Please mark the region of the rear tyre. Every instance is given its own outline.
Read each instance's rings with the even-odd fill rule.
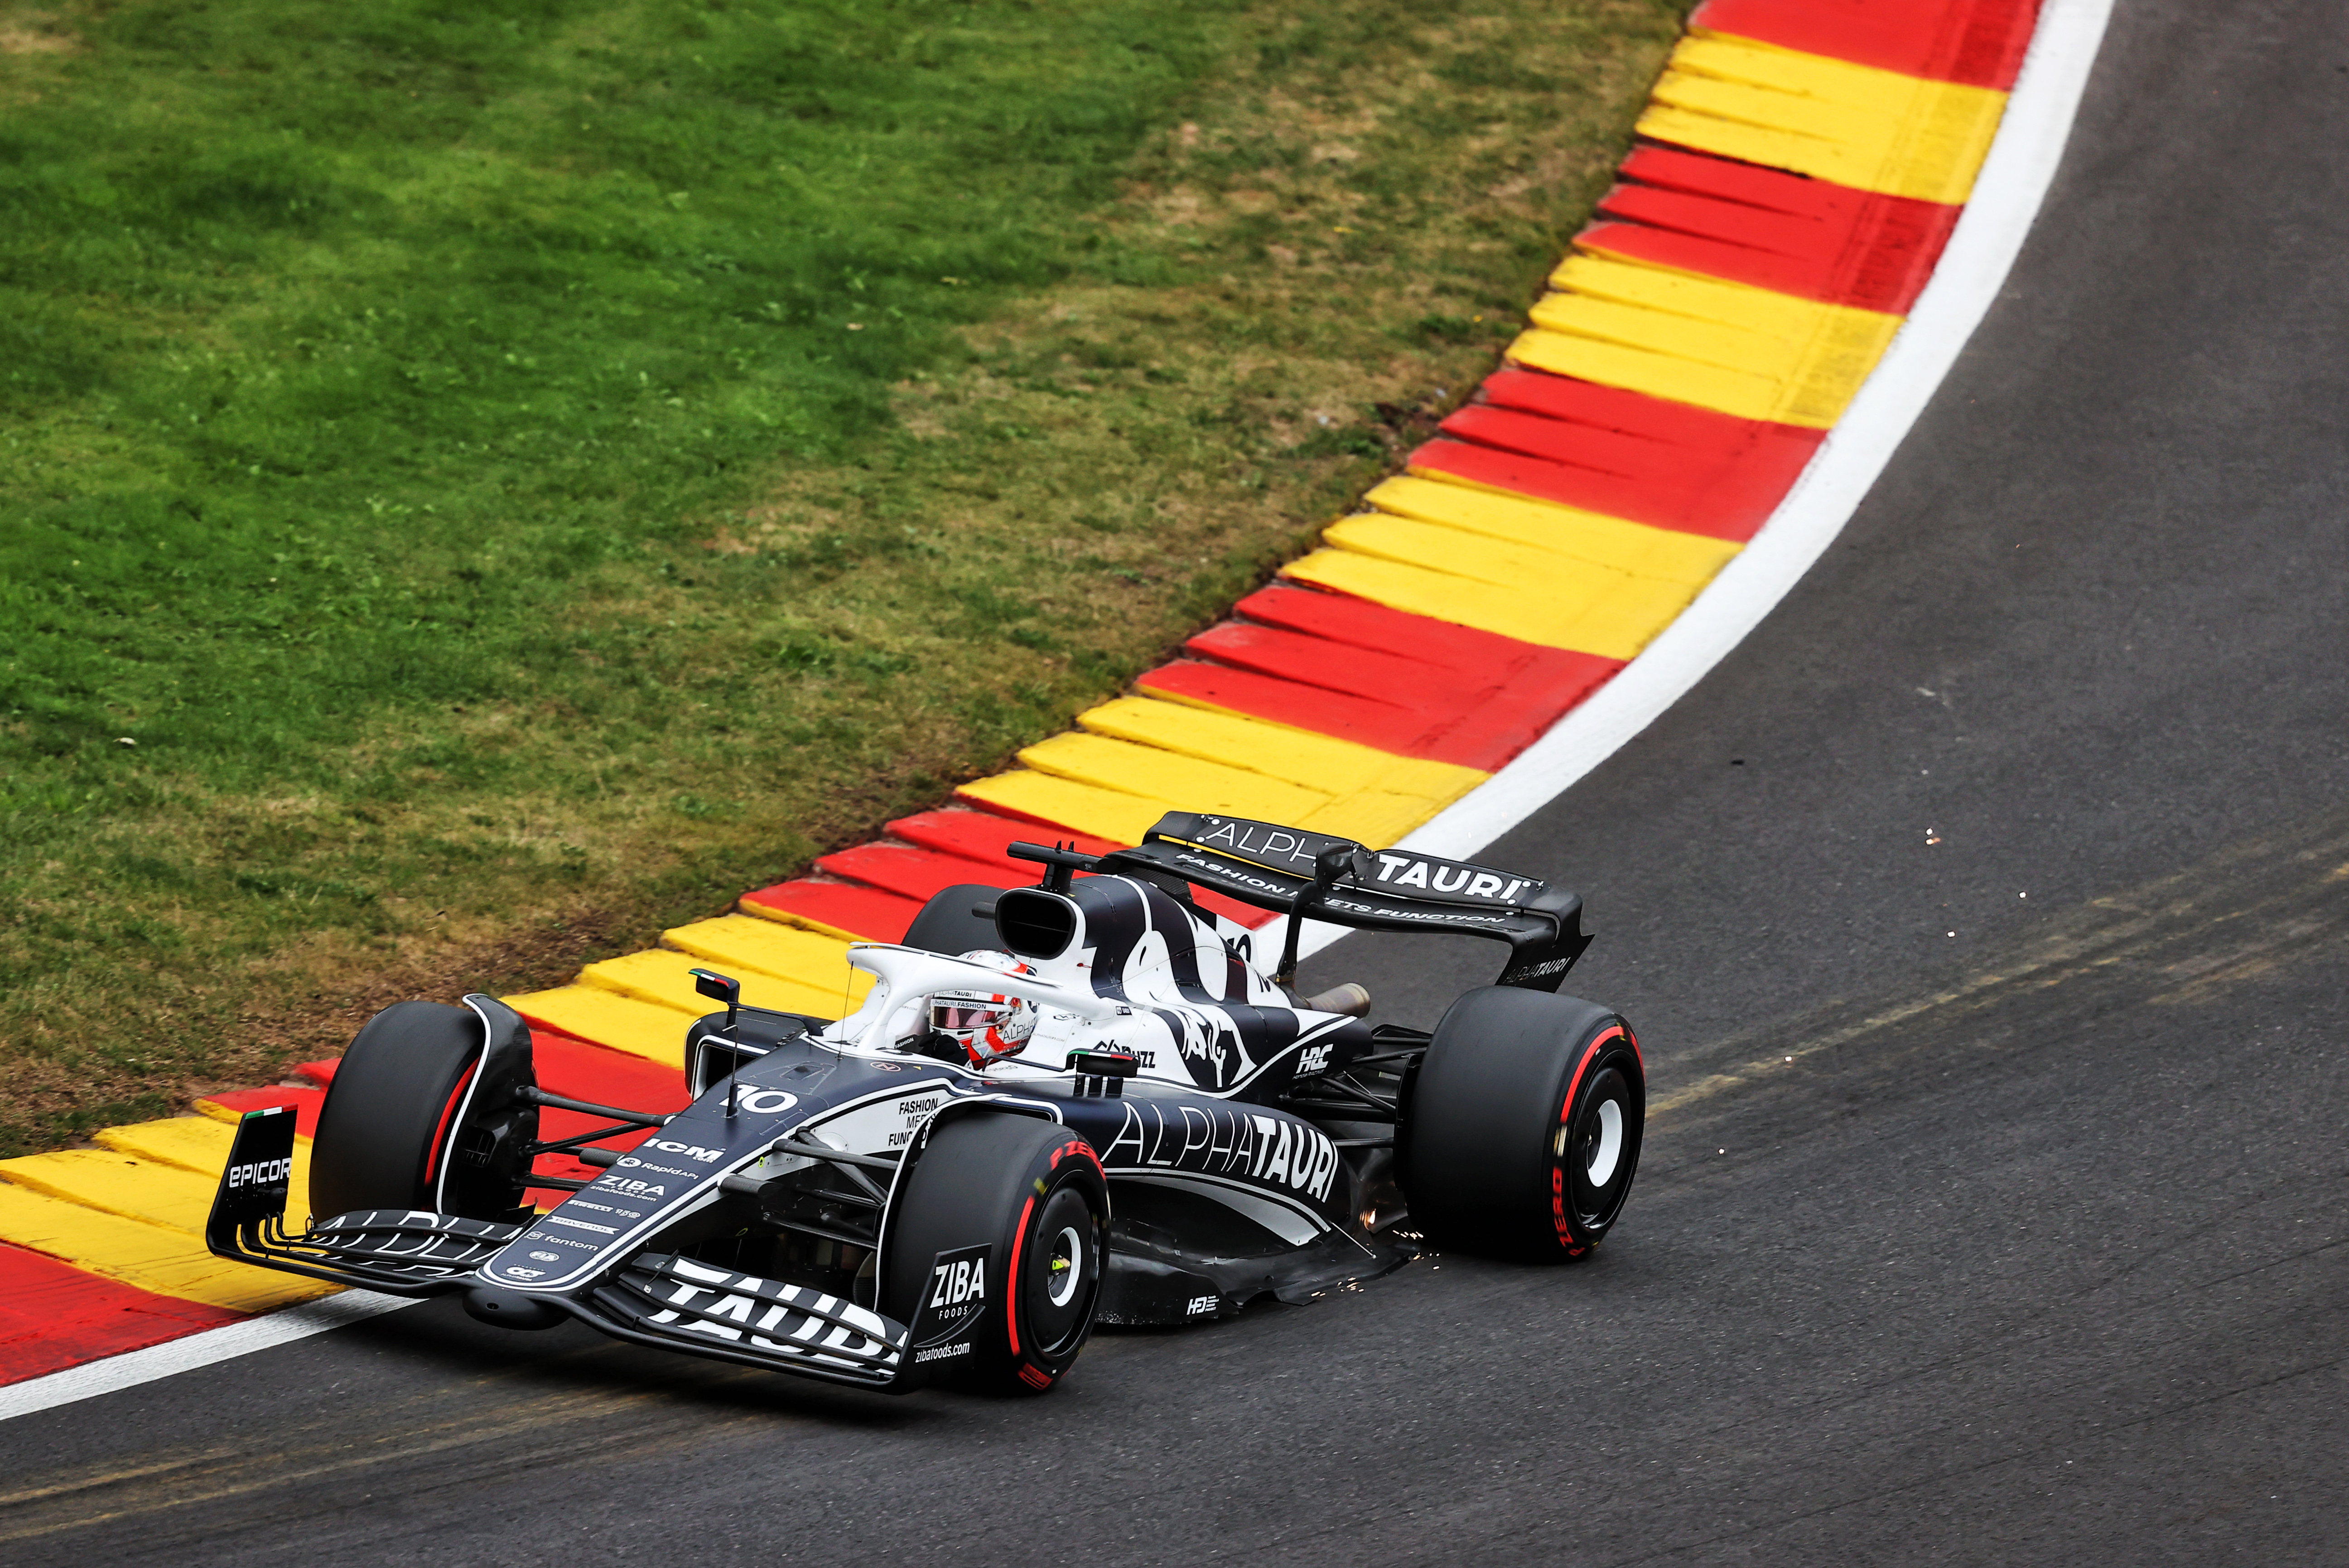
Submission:
[[[1024,1116],[981,1113],[952,1120],[930,1136],[896,1199],[880,1310],[902,1324],[913,1324],[939,1252],[984,1243],[991,1245],[986,1279],[990,1303],[973,1355],[953,1376],[958,1385],[986,1393],[1044,1393],[1073,1365],[1092,1327],[1106,1258],[1108,1190],[1096,1156],[1084,1140],[1056,1124]]]
[[[950,956],[1000,948],[1003,942],[993,919],[972,913],[975,905],[993,903],[1002,890],[993,886],[978,884],[952,885],[933,896],[917,914],[906,932],[902,945]]]
[[[1620,1016],[1596,1003],[1519,988],[1486,987],[1463,994],[1440,1021],[1411,1089],[1397,1165],[1412,1218],[1428,1237],[1444,1244],[1521,1257],[1578,1259],[1599,1244],[1619,1217],[1637,1168],[1644,1122],[1644,1072],[1635,1038]]]
[[[508,1220],[523,1199],[523,1146],[536,1136],[537,1110],[512,1101],[513,1085],[532,1081],[528,1032],[513,1018],[486,1075],[481,1073],[485,1033],[482,1019],[469,1008],[414,1001],[393,1004],[369,1019],[341,1059],[320,1111],[311,1159],[310,1197],[313,1215],[325,1217],[365,1210],[425,1210],[490,1220]]]

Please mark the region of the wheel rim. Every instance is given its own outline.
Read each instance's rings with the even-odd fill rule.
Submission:
[[[1586,1179],[1592,1188],[1604,1189],[1620,1160],[1623,1121],[1621,1106],[1616,1099],[1609,1098],[1599,1105],[1596,1130],[1584,1140],[1588,1156],[1585,1168]]]
[[[1055,1307],[1064,1307],[1072,1300],[1084,1273],[1081,1239],[1074,1226],[1063,1226],[1054,1237],[1048,1262],[1047,1296]]]
[[[1023,1338],[1030,1340],[1038,1355],[1056,1359],[1080,1344],[1089,1324],[1099,1280],[1097,1217],[1079,1189],[1062,1184],[1041,1204],[1028,1240],[1033,1262],[1023,1262],[1021,1279]]]
[[[1563,1127],[1555,1151],[1563,1166],[1577,1229],[1587,1234],[1604,1231],[1619,1210],[1626,1194],[1638,1147],[1634,1091],[1619,1064],[1603,1060],[1588,1083],[1567,1127]]]

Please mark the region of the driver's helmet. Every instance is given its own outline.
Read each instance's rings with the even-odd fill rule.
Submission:
[[[931,1030],[959,1044],[976,1066],[1023,1052],[1034,1031],[1038,1016],[1036,1004],[1021,998],[974,989],[957,989],[935,992],[930,1002]],[[1032,974],[1035,969],[1007,952],[980,949],[959,955],[964,959],[1011,975]]]

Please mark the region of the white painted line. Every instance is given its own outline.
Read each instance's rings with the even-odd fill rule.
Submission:
[[[2048,0],[1990,155],[1936,272],[1890,348],[1788,495],[1753,540],[1680,618],[1626,669],[1494,777],[1404,839],[1403,846],[1453,858],[1469,856],[1526,820],[1635,737],[1724,658],[1768,614],[1838,535],[1933,394],[2005,281],[2052,182],[2112,9],[2113,0]],[[410,1302],[358,1291],[0,1388],[0,1420],[114,1391],[336,1328]],[[1300,950],[1317,952],[1348,933],[1309,921]],[[1284,919],[1259,929],[1258,946],[1278,949]]]
[[[354,1289],[280,1311],[0,1387],[0,1420],[24,1416],[193,1370],[318,1334],[417,1303],[410,1299]]]
[[[1465,859],[1532,816],[1643,731],[1731,652],[1772,610],[1839,535],[1931,398],[2002,286],[2031,229],[2056,171],[2115,0],[2046,0],[2033,42],[1971,197],[1928,286],[1889,348],[1781,504],[1750,543],[1678,618],[1622,671],[1488,781],[1401,841],[1403,848]],[[1309,955],[1348,935],[1344,929],[1309,921],[1299,949]],[[1260,929],[1258,946],[1276,950],[1285,936],[1285,919]]]

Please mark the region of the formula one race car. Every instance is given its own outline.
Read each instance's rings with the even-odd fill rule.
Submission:
[[[857,944],[848,961],[877,980],[855,1012],[836,1022],[741,1007],[736,981],[696,971],[703,993],[727,1005],[690,1025],[683,1049],[693,1104],[669,1116],[590,1105],[536,1088],[528,1025],[494,999],[398,1003],[372,1018],[344,1056],[316,1124],[307,1229],[285,1231],[295,1116],[278,1109],[243,1117],[207,1231],[223,1256],[394,1294],[459,1293],[474,1317],[523,1329],[577,1319],[624,1340],[896,1393],[938,1379],[1007,1392],[1047,1389],[1071,1366],[1095,1324],[1172,1324],[1226,1315],[1264,1294],[1295,1303],[1408,1262],[1423,1241],[1555,1260],[1586,1254],[1617,1220],[1637,1166],[1644,1116],[1643,1064],[1629,1025],[1607,1008],[1553,993],[1586,945],[1578,898],[1529,877],[1256,822],[1175,812],[1134,847],[1098,857],[1026,844],[1010,852],[1045,867],[1039,887],[952,887],[931,899],[900,944]],[[1289,989],[1306,916],[1353,928],[1478,934],[1508,944],[1500,983],[1462,994],[1431,1032],[1362,1021],[1370,998],[1356,985],[1301,1000]],[[1290,916],[1282,956],[1267,973],[1246,929],[1198,907],[1195,885]],[[542,1106],[587,1113],[615,1124],[550,1142],[537,1137]],[[603,1168],[592,1181],[533,1173],[533,1159],[560,1151]],[[526,1189],[573,1189],[550,1213],[523,1206]],[[589,1145],[649,1128],[625,1155]]]

